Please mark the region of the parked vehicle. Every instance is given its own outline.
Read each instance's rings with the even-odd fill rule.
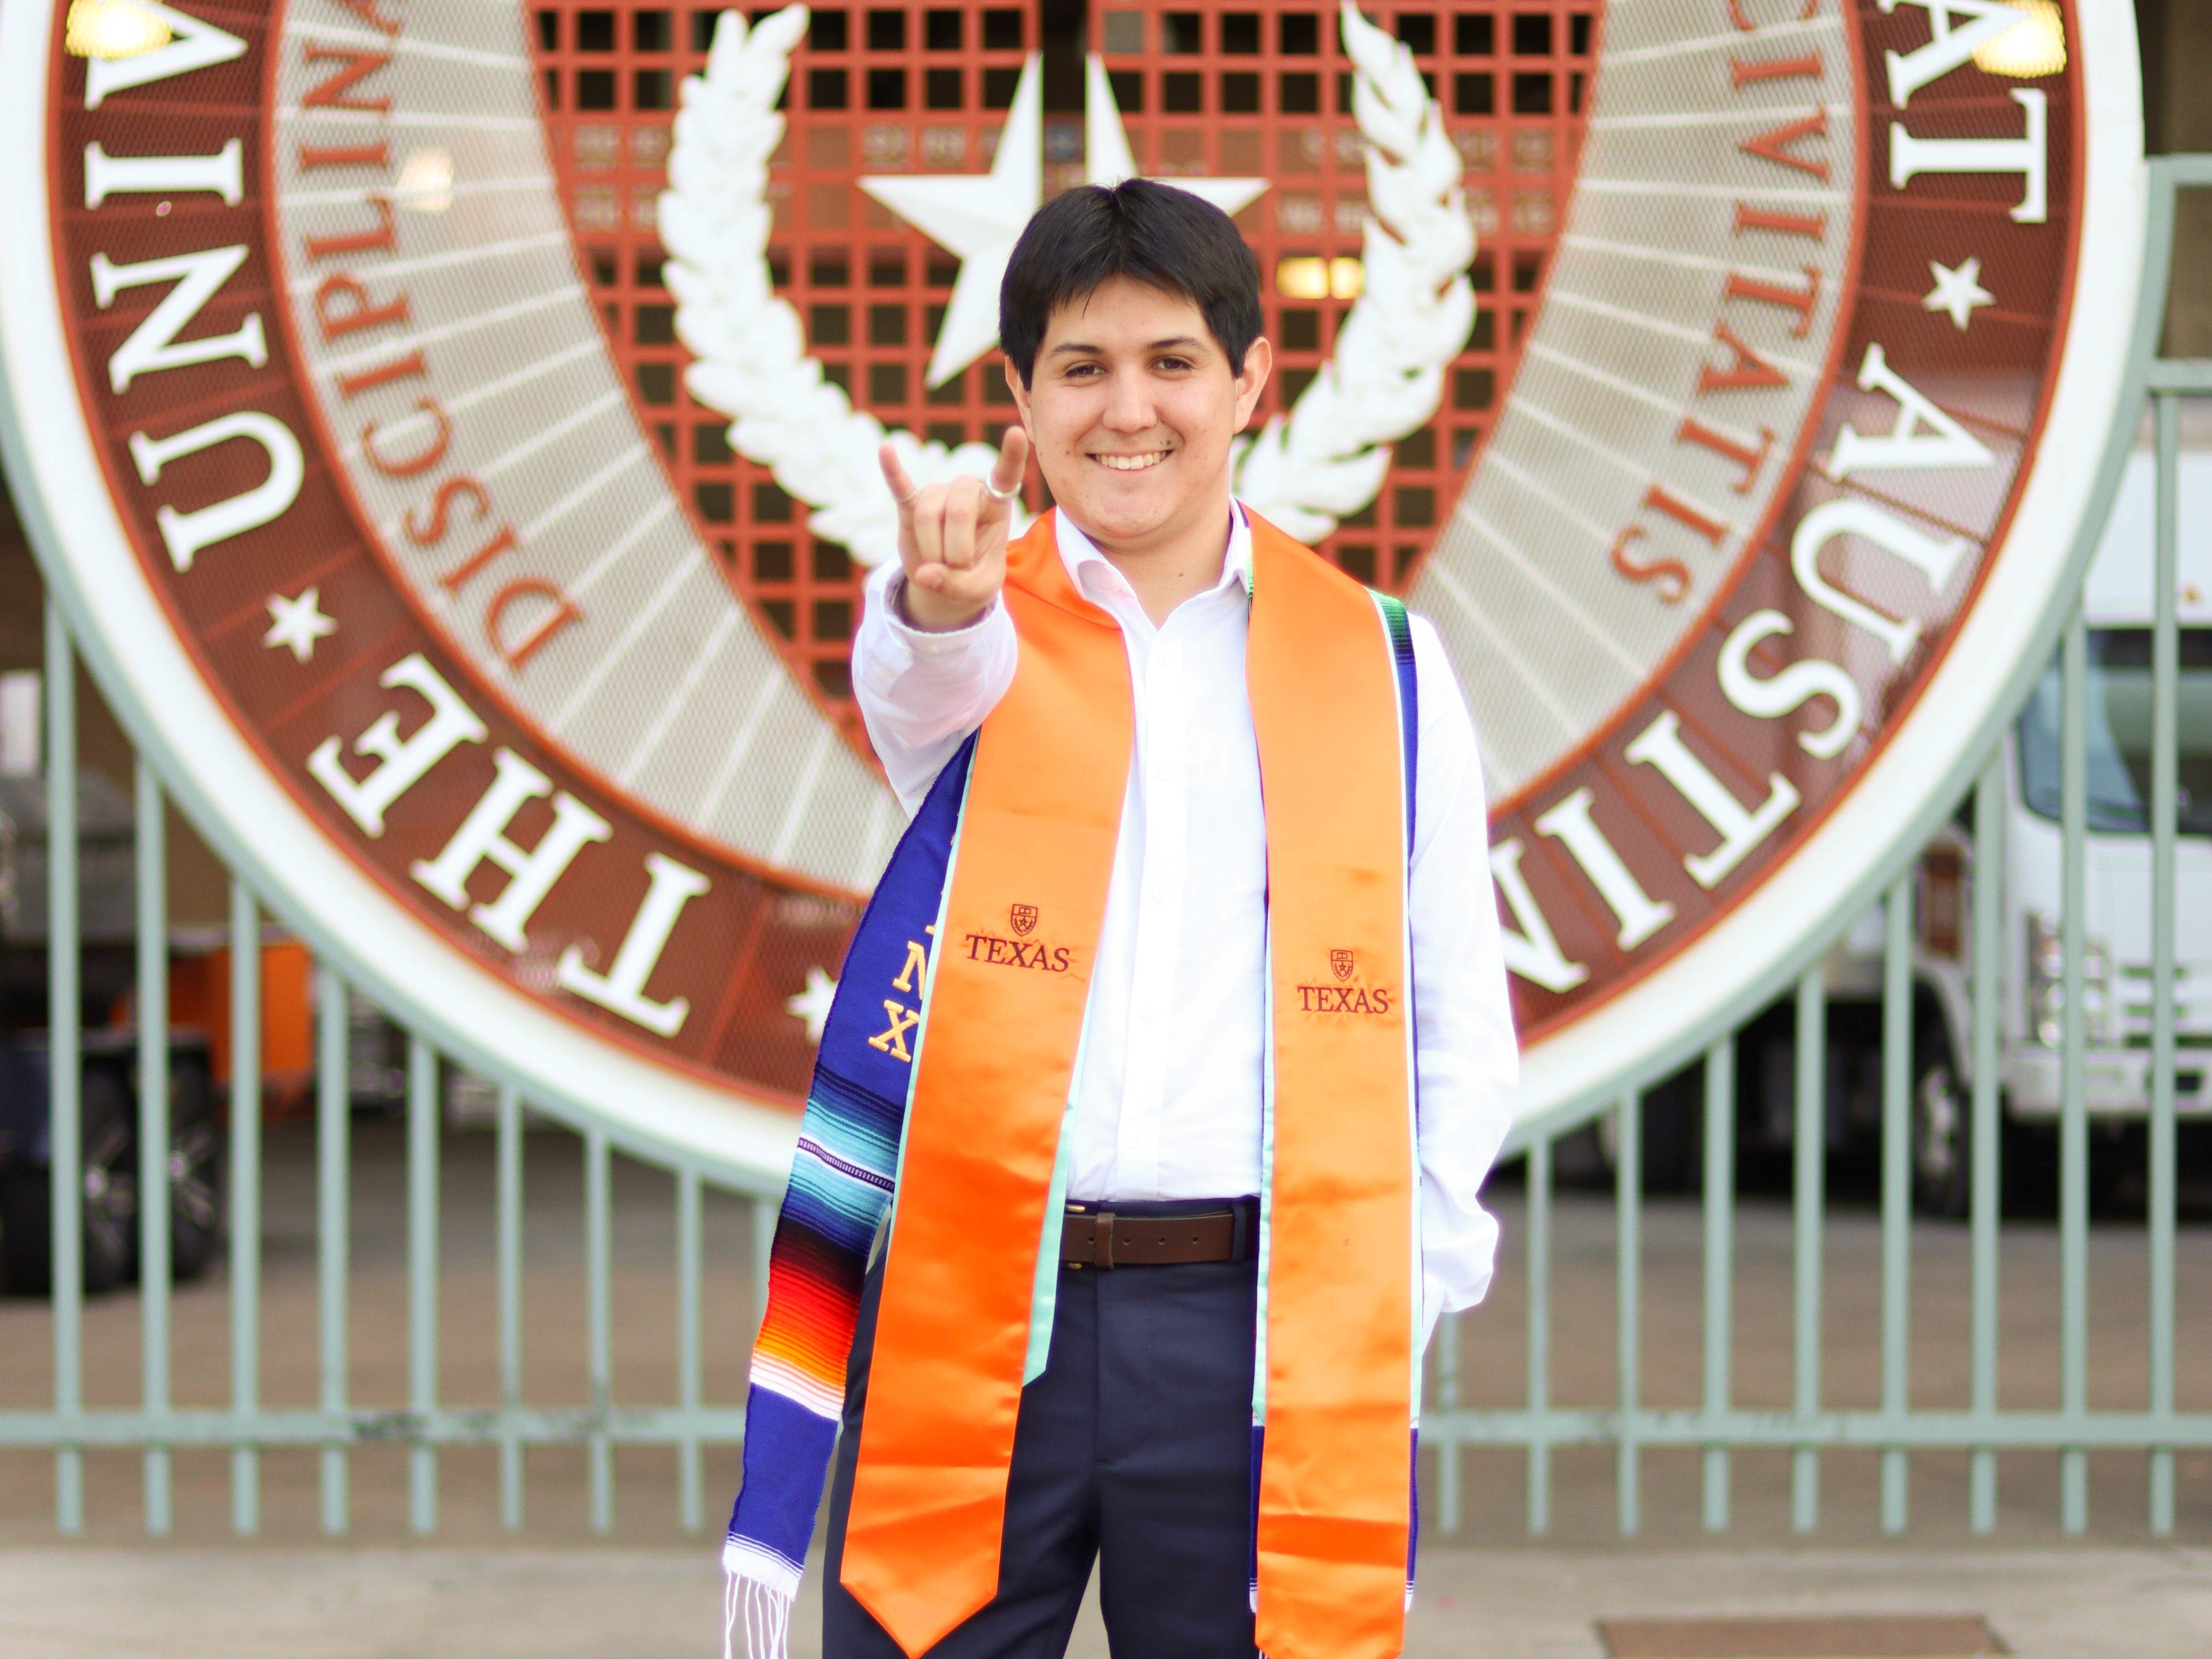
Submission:
[[[139,1182],[136,1032],[94,1031],[86,1033],[82,1091],[83,1286],[90,1293],[135,1279],[139,1269]],[[0,1281],[10,1293],[46,1295],[52,1284],[52,1150],[46,1106],[50,1056],[40,1035],[20,1038],[0,1054],[0,1136],[9,1143],[0,1159]],[[204,1036],[182,1030],[172,1036],[169,1073],[171,1224],[169,1246],[173,1274],[180,1282],[199,1277],[214,1258],[222,1231],[221,1135]]]
[[[136,915],[131,805],[103,775],[88,770],[78,778],[81,962],[83,1280],[87,1291],[102,1291],[135,1277],[138,1269],[138,1040],[129,1003],[135,976]],[[47,818],[45,780],[36,777],[0,777],[0,1283],[15,1293],[45,1294],[52,1278],[52,1145],[48,1110],[51,1055],[47,1030]],[[172,1267],[180,1280],[204,1272],[222,1238],[221,1139],[208,1036],[204,1029],[179,1024],[168,1036]]]
[[[88,770],[79,776],[83,1285],[93,1292],[133,1280],[138,1273],[139,1197],[136,917],[131,805],[106,777]],[[46,787],[42,778],[0,776],[0,1287],[18,1294],[47,1294],[52,1280],[52,1182]],[[232,1098],[231,960],[227,931],[171,927],[168,935],[171,1258],[175,1278],[191,1279],[209,1267],[222,1238],[222,1152]],[[271,925],[260,939],[260,1109],[265,1119],[295,1117],[310,1109],[315,1066],[313,965],[303,943]],[[349,1000],[345,1068],[351,1109],[373,1114],[401,1110],[406,1096],[407,1037],[372,1001],[356,993]],[[454,1066],[441,1079],[447,1121],[472,1126],[492,1121],[497,1091]]]
[[[2151,544],[2154,497],[2154,457],[2133,456],[2083,592],[2087,637],[2084,1020],[2087,1110],[2110,1130],[2148,1115],[2151,1011]],[[2004,742],[1999,1077],[2007,1121],[2047,1130],[2061,1112],[2063,1000],[2061,672],[2054,657]],[[2177,884],[2176,1108],[2186,1119],[2212,1117],[2212,451],[2181,456]],[[1918,878],[1915,936],[1914,1174],[1917,1200],[1931,1212],[1963,1215],[1969,1202],[1972,885],[1977,878],[1965,812],[1923,854]],[[1832,1025],[1874,1023],[1877,1056],[1881,926],[1875,913],[1829,959]]]

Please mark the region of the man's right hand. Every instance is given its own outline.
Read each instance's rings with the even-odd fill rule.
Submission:
[[[970,475],[918,489],[888,441],[880,447],[879,463],[899,512],[898,550],[906,580],[897,603],[908,623],[927,632],[948,632],[969,626],[987,613],[1004,583],[1012,505],[1025,471],[1030,445],[1025,431],[1018,425],[1007,428],[988,485]]]

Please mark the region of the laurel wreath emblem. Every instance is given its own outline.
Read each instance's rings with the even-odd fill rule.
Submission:
[[[776,295],[765,253],[773,221],[767,194],[769,163],[787,126],[775,106],[788,76],[790,54],[808,27],[809,9],[796,3],[751,23],[732,10],[719,18],[704,74],[685,77],[659,216],[678,337],[693,355],[685,384],[700,402],[731,417],[729,442],[811,508],[810,529],[871,566],[896,556],[896,513],[875,457],[887,435],[917,483],[988,473],[996,452],[987,443],[927,443],[857,409],[808,353],[798,312]],[[1407,49],[1345,5],[1342,36],[1355,68],[1353,115],[1365,143],[1370,216],[1363,234],[1364,290],[1339,326],[1334,353],[1288,412],[1238,446],[1231,463],[1236,495],[1297,539],[1316,542],[1374,500],[1391,465],[1391,444],[1430,420],[1441,402],[1444,371],[1465,343],[1474,321],[1475,301],[1467,274],[1475,244],[1461,186],[1462,164]]]

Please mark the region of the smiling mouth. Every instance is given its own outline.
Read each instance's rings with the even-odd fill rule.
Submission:
[[[1146,470],[1166,459],[1169,451],[1157,451],[1138,454],[1098,453],[1091,458],[1111,470],[1122,472],[1134,472]]]

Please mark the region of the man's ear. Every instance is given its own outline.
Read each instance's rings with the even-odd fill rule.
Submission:
[[[1249,422],[1270,377],[1273,366],[1272,344],[1261,336],[1255,338],[1247,349],[1242,370],[1236,378],[1236,410],[1235,430],[1243,431]]]
[[[1024,381],[1010,357],[1002,357],[1002,367],[1006,384],[1014,401],[1021,425],[1029,434],[1034,448],[1036,436],[1030,419],[1030,388]]]

